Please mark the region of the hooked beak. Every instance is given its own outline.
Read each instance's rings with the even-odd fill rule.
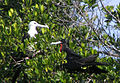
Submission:
[[[37,24],[37,27],[48,28],[49,29],[48,25],[45,25]]]
[[[63,42],[59,41],[57,42],[52,42],[51,45],[57,44],[61,44]]]

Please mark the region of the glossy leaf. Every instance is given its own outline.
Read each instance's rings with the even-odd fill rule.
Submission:
[[[44,11],[44,5],[41,5],[40,8],[41,9],[41,13],[45,12]]]

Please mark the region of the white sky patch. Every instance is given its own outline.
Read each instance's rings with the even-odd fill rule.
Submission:
[[[117,5],[119,5],[120,1],[120,0],[104,0],[103,2],[105,6],[110,5],[115,7],[116,9]]]

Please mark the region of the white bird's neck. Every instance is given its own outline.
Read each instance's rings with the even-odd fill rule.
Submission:
[[[38,34],[38,33],[35,26],[31,26],[29,29],[28,34],[31,36],[29,37],[34,37],[35,39],[35,35]]]

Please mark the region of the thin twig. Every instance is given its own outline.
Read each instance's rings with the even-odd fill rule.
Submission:
[[[100,51],[96,51],[99,53],[103,53],[109,56],[120,57],[118,54],[114,54],[110,52]]]
[[[119,24],[120,22],[120,20],[115,17],[111,12],[107,10],[101,0],[99,0],[102,6],[108,14],[112,16]]]
[[[74,4],[76,8],[80,10],[80,13],[81,15],[88,24],[93,30],[95,34],[96,34],[98,38],[104,45],[113,50],[115,50],[115,51],[120,53],[120,49],[119,51],[117,48],[110,46],[110,42],[109,45],[102,40],[99,36],[99,33],[98,35],[95,29],[92,24],[91,22],[90,24],[90,21],[86,19],[81,9],[79,8]],[[101,37],[104,39],[102,36]]]

